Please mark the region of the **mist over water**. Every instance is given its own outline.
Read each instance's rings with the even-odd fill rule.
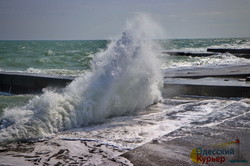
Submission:
[[[122,115],[128,113],[132,113],[138,110],[146,107],[160,100],[161,96],[160,88],[162,87],[162,82],[161,65],[155,55],[154,46],[151,39],[153,30],[157,25],[145,15],[138,15],[137,17],[129,21],[125,30],[122,34],[120,38],[111,42],[105,51],[101,51],[94,56],[90,66],[91,70],[76,79],[64,89],[59,92],[49,90],[31,100],[26,106],[9,109],[7,108],[0,120],[0,143],[11,140],[34,138],[40,138],[46,136],[65,130],[104,121],[108,117]]]

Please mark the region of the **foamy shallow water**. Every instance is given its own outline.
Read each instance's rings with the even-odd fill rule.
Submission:
[[[239,118],[244,115],[250,113],[250,99],[232,100],[225,99],[191,98],[173,98],[171,99],[165,99],[155,105],[151,106],[135,115],[131,115],[109,118],[104,123],[92,125],[88,127],[80,128],[62,132],[55,135],[55,139],[70,140],[90,140],[118,147],[122,150],[133,149],[154,139],[160,138],[160,137],[183,127],[208,126],[213,126],[218,125],[222,122],[236,118],[238,118],[237,123],[241,124],[244,123],[246,127],[250,127],[250,123],[243,119]],[[173,139],[175,137],[169,137],[169,139]]]
[[[198,127],[211,128],[226,125],[226,127],[234,126],[235,129],[239,128],[242,129],[250,127],[250,99],[240,99],[234,100],[191,97],[173,97],[175,98],[163,99],[162,101],[143,110],[138,111],[137,114],[130,114],[110,118],[101,123],[59,132],[51,135],[51,137],[35,143],[8,144],[9,149],[2,149],[6,151],[1,153],[0,162],[5,164],[22,165],[42,165],[45,163],[54,165],[59,162],[65,164],[71,163],[87,165],[89,164],[116,165],[132,165],[129,161],[119,156],[124,153],[148,142],[155,139],[157,142],[168,141],[172,139],[198,134],[194,132],[187,132]],[[214,135],[219,134],[211,132],[210,135]],[[203,132],[210,132],[208,130]],[[14,147],[12,151],[11,147]],[[164,135],[168,136],[162,137]]]

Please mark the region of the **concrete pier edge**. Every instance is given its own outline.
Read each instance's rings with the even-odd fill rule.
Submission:
[[[41,74],[29,73],[9,72],[5,72],[1,71],[0,74],[0,91],[5,92],[7,92],[13,94],[20,94],[37,93],[41,93],[42,89],[48,87],[64,87],[72,81],[75,77],[63,76],[54,76]]]
[[[207,52],[194,52],[176,51],[171,51],[165,50],[167,51],[162,51],[163,54],[167,54],[173,56],[185,56],[200,57],[204,57],[216,55],[223,53],[228,53],[232,54],[237,57],[244,58],[250,58],[250,49],[248,48],[237,49],[227,48],[207,48]]]

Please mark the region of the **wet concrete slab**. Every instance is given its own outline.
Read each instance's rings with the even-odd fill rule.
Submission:
[[[249,120],[250,114],[249,110],[243,108],[239,110],[239,107],[230,107],[226,103],[226,109],[223,111],[217,110],[223,114],[217,114],[217,116],[212,118],[207,117],[203,120],[197,119],[189,124],[181,127],[149,142],[141,146],[121,155],[123,157],[129,160],[134,166],[142,166],[146,165],[151,166],[179,166],[210,165],[243,166],[249,166],[250,160],[250,144],[249,140],[250,136],[250,125]],[[239,99],[231,100],[220,98],[215,101],[221,100],[222,102],[228,102],[232,104],[231,106],[235,106],[239,102],[243,102],[248,105],[250,101],[249,99]],[[214,100],[215,99],[199,98],[175,97],[173,98],[182,100],[189,99],[196,101]],[[171,113],[166,115],[170,118],[174,118]],[[184,112],[179,112],[181,116],[186,114]],[[230,111],[223,112],[230,108]],[[201,160],[201,154],[204,160]],[[190,110],[192,107],[188,107]],[[226,114],[231,116],[225,116]]]
[[[164,77],[165,77],[164,81],[163,96],[165,97],[169,97],[177,95],[193,95],[204,96],[227,97],[227,98],[234,97],[250,97],[250,84],[249,80],[250,72],[250,65],[245,64],[243,65],[226,65],[203,67],[175,69],[170,69],[164,70]]]
[[[165,79],[166,78],[194,78],[213,77],[233,77],[244,78],[250,76],[250,65],[248,64],[237,64],[233,65],[220,65],[214,66],[198,67],[194,68],[192,65],[192,68],[187,68],[189,67],[183,68],[165,69],[163,70]]]
[[[228,98],[239,97],[250,97],[250,82],[248,81],[243,80],[239,80],[235,78],[217,78],[208,77],[204,78],[195,79],[181,78],[167,78],[164,80],[163,97],[170,97],[178,95],[188,95],[205,96],[224,97]]]
[[[245,87],[250,88],[250,81],[246,81],[246,79],[242,79],[233,77],[234,78],[218,77],[205,77],[203,78],[194,79],[186,78],[165,78],[164,83],[167,84],[176,84],[183,85],[181,84],[190,85],[198,85],[215,86],[221,86],[230,87],[234,86],[241,87]]]
[[[249,152],[250,145],[249,141],[250,133],[250,129],[248,128],[243,129],[239,128],[229,127],[194,127],[192,128],[184,127],[180,129],[164,136],[158,139],[156,139],[133,150],[121,155],[123,157],[127,159],[135,166],[180,166],[203,165],[233,165],[248,166],[250,162],[250,150]],[[241,143],[240,153],[244,157],[244,161],[236,163],[232,162],[236,155],[237,151],[237,145],[233,144],[230,146],[221,147],[221,146],[216,147],[215,145],[221,144],[234,141],[238,138]],[[200,149],[211,149],[219,151],[223,151],[223,155],[204,155],[201,157],[210,157],[203,161],[191,152],[195,152],[197,148]],[[214,159],[219,157],[221,159],[224,157],[224,160],[210,160],[212,158]],[[170,137],[175,137],[171,140]]]

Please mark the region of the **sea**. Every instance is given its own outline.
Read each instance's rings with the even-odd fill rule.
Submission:
[[[1,50],[0,51],[0,71],[26,72],[33,73],[38,73],[54,75],[63,75],[78,76],[90,69],[91,61],[97,53],[106,49],[111,42],[111,40],[53,40],[44,41],[34,40],[30,41],[24,40],[25,41],[20,40],[18,41],[0,41]],[[160,59],[162,64],[162,68],[170,68],[199,65],[212,64],[227,64],[244,61],[244,59],[237,58],[232,55],[225,55],[228,57],[222,57],[226,54],[221,54],[217,56],[207,57],[172,56],[168,56],[160,53],[163,51],[198,52],[206,52],[207,48],[250,48],[250,38],[213,38],[211,39],[178,39],[154,40],[160,47],[156,53],[156,54]]]
[[[212,126],[228,119],[244,116],[243,121],[237,120],[240,125],[250,126],[248,118],[250,108],[249,99],[242,98],[234,99],[203,98],[199,100],[181,97],[162,98],[161,91],[163,84],[163,70],[177,69],[236,64],[250,64],[250,59],[240,58],[228,53],[223,53],[207,57],[171,56],[161,52],[166,51],[206,52],[207,48],[250,48],[250,38],[177,39],[155,40],[147,36],[147,30],[144,25],[132,24],[116,39],[110,40],[55,40],[41,41],[37,40],[27,41],[0,41],[0,70],[25,73],[33,73],[64,76],[76,76],[75,80],[66,87],[59,90],[46,89],[40,94],[29,94],[17,95],[2,93],[0,97],[0,143],[4,144],[20,140],[57,138],[62,139],[90,139],[114,145],[122,149],[133,149],[149,141],[171,132],[184,126],[193,125],[201,125]]]

